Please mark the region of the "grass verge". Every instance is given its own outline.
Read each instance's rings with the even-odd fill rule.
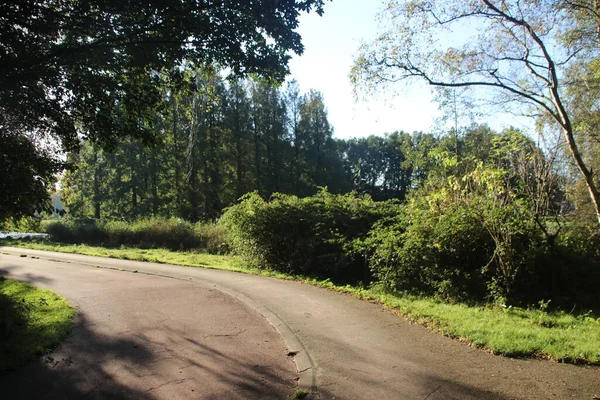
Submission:
[[[0,277],[0,374],[6,373],[22,365],[36,356],[44,353],[59,343],[71,330],[74,310],[64,298],[48,290],[37,288],[31,285]]]
[[[380,303],[389,308],[399,315],[443,334],[497,354],[513,357],[536,357],[563,362],[600,365],[600,318],[592,312],[577,314],[562,312],[549,312],[542,309],[526,309],[514,307],[471,306],[462,304],[449,304],[430,298],[423,298],[403,295],[398,297],[385,292],[378,287],[364,288],[349,286],[338,286],[327,280],[318,280],[288,275],[273,271],[245,268],[239,259],[231,256],[210,255],[190,252],[174,252],[166,250],[110,249],[81,245],[68,245],[53,243],[40,243],[13,241],[5,241],[0,244],[38,249],[143,261],[148,261],[189,266],[228,270],[300,281]]]
[[[365,290],[356,290],[359,297],[375,300],[391,309],[397,314],[417,323],[424,325],[447,336],[500,355],[511,357],[535,357],[561,362],[600,365],[600,319],[590,311],[586,313],[574,314],[561,311],[550,312],[537,309],[527,309],[516,307],[482,306],[473,306],[462,304],[448,304],[432,298],[422,298],[411,296],[396,296],[385,293],[376,287]]]

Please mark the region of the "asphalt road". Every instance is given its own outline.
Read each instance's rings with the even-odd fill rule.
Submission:
[[[75,369],[97,374],[96,386],[85,386],[90,393],[100,393],[112,384],[131,397],[148,398],[148,393],[160,398],[228,398],[284,398],[293,391],[296,372],[286,352],[295,354],[300,387],[316,387],[318,399],[591,399],[600,394],[600,368],[562,364],[541,360],[507,358],[495,356],[409,323],[377,305],[305,284],[231,272],[18,249],[0,248],[15,255],[0,255],[0,273],[57,291],[75,304],[81,315],[74,334],[51,355],[52,361],[38,362],[33,371],[23,370],[25,374],[52,375],[54,370],[86,360]],[[177,365],[155,372],[150,365],[166,353]],[[70,345],[80,336],[97,338],[98,349]],[[0,391],[19,380],[8,377],[0,379]],[[193,365],[193,369],[177,380],[177,373],[186,365]],[[216,381],[216,389],[209,393],[210,381]],[[27,253],[41,259],[17,257]],[[267,319],[280,335],[276,334],[263,317]],[[135,351],[141,348],[144,354],[137,356]],[[112,345],[125,341],[125,346]]]

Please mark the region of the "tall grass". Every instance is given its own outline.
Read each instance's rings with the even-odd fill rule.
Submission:
[[[180,219],[171,219],[151,218],[137,220],[132,222],[122,221],[95,220],[91,219],[81,220],[70,219],[50,221],[46,224],[46,232],[50,235],[50,240],[65,243],[99,245],[109,247],[118,247],[123,246],[148,249],[153,248],[165,248],[171,250],[198,250],[213,254],[222,254],[228,251],[225,229],[213,223],[198,223],[194,224]]]

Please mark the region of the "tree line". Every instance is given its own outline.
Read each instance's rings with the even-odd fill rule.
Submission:
[[[304,49],[297,29],[301,13],[323,13],[323,0],[285,0],[274,2],[203,2],[184,0],[175,3],[155,0],[132,4],[113,0],[34,0],[30,1],[8,0],[0,3],[0,165],[3,173],[0,177],[0,223],[32,215],[37,211],[49,210],[48,189],[54,186],[55,175],[65,168],[62,152],[77,152],[85,141],[110,150],[127,138],[137,138],[147,143],[159,141],[158,115],[166,113],[163,91],[165,85],[176,85],[184,79],[188,65],[203,67],[216,64],[238,78],[250,75],[281,82],[289,72],[287,63],[293,54],[302,54]],[[131,200],[135,203],[137,196],[132,194]]]
[[[62,180],[64,200],[72,217],[133,218],[152,216],[178,217],[192,221],[213,219],[247,192],[256,191],[266,199],[274,193],[286,193],[303,197],[313,195],[323,186],[333,193],[356,191],[371,194],[375,200],[401,199],[425,177],[429,167],[428,154],[438,140],[433,134],[396,132],[383,137],[373,136],[344,140],[334,138],[323,95],[314,89],[302,94],[297,82],[291,81],[284,87],[277,87],[267,82],[246,80],[228,82],[215,70],[187,74],[190,83],[185,90],[165,90],[163,94],[170,111],[156,123],[156,136],[161,138],[159,145],[148,147],[140,140],[129,139],[109,152],[88,141],[79,152],[69,154],[69,161],[77,168],[66,173]]]

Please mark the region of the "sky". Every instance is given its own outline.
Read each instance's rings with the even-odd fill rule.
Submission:
[[[323,94],[328,111],[329,120],[334,129],[334,136],[338,138],[363,137],[373,134],[377,135],[402,130],[407,132],[422,131],[431,131],[436,117],[440,114],[430,89],[427,85],[415,82],[409,89],[398,92],[382,93],[366,100],[355,100],[348,75],[361,43],[368,43],[377,37],[378,31],[377,15],[383,7],[384,0],[335,0],[326,2],[325,11],[322,17],[315,13],[301,14],[298,32],[301,34],[305,50],[303,56],[294,56],[290,62],[290,79],[296,79],[302,91],[307,92],[311,89],[318,90]],[[511,125],[515,117],[496,115],[476,122],[488,123],[493,129],[500,130]]]

